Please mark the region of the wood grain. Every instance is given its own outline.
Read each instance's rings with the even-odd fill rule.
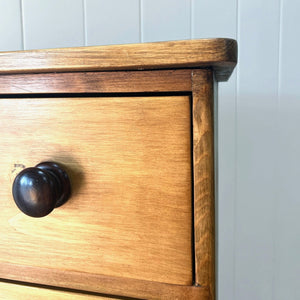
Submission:
[[[87,281],[88,283],[88,291],[113,295],[117,295],[142,299],[156,299],[167,300],[171,299],[186,300],[211,300],[209,287],[190,286],[169,284],[152,281],[153,282],[143,280],[120,277],[113,277],[104,275],[83,273],[79,272],[36,267],[24,266],[5,263],[4,268],[0,268],[0,275],[1,277],[5,276],[12,280],[16,280],[16,278],[21,277],[27,282],[34,282],[43,285],[50,285],[78,290],[87,290]]]
[[[135,44],[68,48],[7,52],[0,53],[0,74],[17,73],[65,72],[86,71],[138,70],[159,69],[190,68],[203,68],[210,67],[215,69],[217,80],[224,81],[228,79],[236,64],[237,58],[237,42],[231,39],[220,39],[208,39],[164,42]]]
[[[15,300],[19,299],[26,300],[41,300],[39,299],[48,300],[107,300],[112,300],[112,298],[99,296],[100,295],[93,295],[78,293],[57,290],[53,290],[44,288],[9,283],[0,281],[0,299],[11,300]],[[114,297],[113,299],[119,299]]]
[[[126,93],[149,92],[180,92],[191,91],[192,87],[191,80],[191,70],[163,70],[157,71],[105,72],[85,72],[63,73],[18,74],[1,76],[0,85],[0,94],[13,94],[50,93]]]
[[[26,266],[51,268],[61,271],[66,270],[94,274],[98,274],[184,285],[192,285],[191,211],[190,100],[188,96],[164,97],[76,98],[34,99],[0,99],[0,159],[2,189],[0,191],[0,269],[4,272],[3,276],[11,271],[4,269],[4,263],[20,264]],[[61,207],[56,209],[48,216],[39,219],[31,218],[19,212],[12,199],[11,192],[12,181],[20,169],[48,160],[56,161],[65,166],[71,177],[73,192],[71,199]],[[83,287],[89,291],[88,275]]]
[[[209,287],[211,299],[215,299],[215,241],[214,194],[214,152],[213,107],[213,73],[209,70],[197,70],[193,72],[193,152],[194,174],[194,219],[195,259],[195,269],[196,273],[195,282],[197,285]]]

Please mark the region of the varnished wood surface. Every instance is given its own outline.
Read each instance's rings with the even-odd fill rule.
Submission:
[[[0,299],[5,300],[21,300],[19,299],[26,300],[103,300],[122,299],[114,297],[115,298],[104,297],[97,295],[92,295],[84,294],[76,292],[70,292],[58,290],[54,290],[45,288],[36,287],[9,283],[0,281]]]
[[[136,70],[159,69],[190,68],[201,68],[210,67],[215,69],[217,80],[222,81],[227,80],[236,64],[237,58],[237,42],[231,39],[220,39],[207,39],[164,42],[135,44],[85,47],[22,51],[12,52],[4,52],[0,53],[0,74],[15,73],[65,72],[86,71]]]
[[[215,299],[215,231],[214,181],[214,154],[213,105],[213,73],[209,70],[202,70],[200,71],[193,71],[193,150],[194,176],[194,222],[195,256],[195,268],[196,274],[195,283],[201,286],[209,287],[211,299]]]
[[[0,161],[1,171],[0,176],[2,188],[0,192],[0,267],[2,277],[12,273],[14,269],[6,269],[7,263],[36,268],[47,268],[59,273],[70,271],[85,275],[81,285],[82,289],[90,290],[90,274],[103,275],[183,285],[192,285],[191,212],[190,102],[187,96],[171,97],[97,98],[31,99],[0,99],[0,106]],[[56,209],[45,218],[33,219],[19,212],[11,197],[11,184],[19,169],[49,160],[55,161],[64,165],[71,177],[73,192],[71,199],[61,207]],[[62,275],[54,285],[64,281],[65,286],[72,285],[72,277]],[[39,272],[34,272],[37,281],[40,276]],[[51,282],[51,274],[46,278]]]
[[[153,282],[141,280],[119,277],[114,277],[96,274],[90,274],[71,271],[32,267],[6,263],[1,265],[4,267],[0,269],[0,277],[4,276],[11,280],[15,280],[19,277],[23,277],[26,282],[34,282],[37,284],[71,288],[77,290],[86,290],[86,286],[88,281],[88,290],[92,292],[97,292],[112,295],[121,295],[127,297],[132,297],[141,299],[182,300],[211,300],[209,287],[201,287],[169,284],[152,281]]]
[[[180,92],[191,91],[192,87],[191,80],[191,69],[181,70],[139,71],[123,72],[125,71],[114,72],[85,72],[63,73],[18,74],[0,76],[0,94],[13,94],[52,93],[127,93],[150,92]]]

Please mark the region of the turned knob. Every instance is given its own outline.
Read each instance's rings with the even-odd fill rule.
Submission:
[[[59,207],[67,201],[70,195],[71,190],[69,177],[64,169],[56,163],[52,162],[44,162],[32,167],[27,168],[21,171],[16,177],[13,184],[12,191],[14,200],[19,209],[27,215],[33,217],[42,217],[48,215],[55,207]]]

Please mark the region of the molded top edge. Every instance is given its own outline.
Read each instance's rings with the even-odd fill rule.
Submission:
[[[212,39],[188,40],[161,42],[119,45],[77,47],[7,52],[0,52],[0,74],[33,73],[68,72],[97,71],[140,70],[163,69],[190,68],[214,68],[217,81],[226,81],[230,76],[237,62],[237,43],[234,39],[218,38]]]

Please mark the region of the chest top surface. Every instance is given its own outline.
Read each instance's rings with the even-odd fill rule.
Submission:
[[[168,69],[189,68],[202,68],[209,67],[214,69],[216,80],[221,81],[226,81],[232,72],[237,62],[237,45],[236,40],[220,38],[211,39],[189,40],[150,43],[119,45],[81,47],[22,51],[8,52],[0,52],[0,74],[58,72],[97,71],[134,70]]]

